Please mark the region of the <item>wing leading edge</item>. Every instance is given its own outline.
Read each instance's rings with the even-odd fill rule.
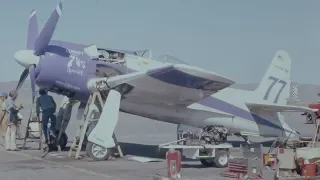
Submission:
[[[157,104],[178,105],[187,106],[215,93],[235,83],[235,82],[227,78],[209,71],[204,70],[193,66],[181,64],[174,64],[176,65],[171,65],[153,69],[146,71],[141,71],[123,75],[112,77],[106,81],[109,87],[115,87],[124,84],[128,84],[134,87],[133,91],[126,95],[126,99],[143,103]]]

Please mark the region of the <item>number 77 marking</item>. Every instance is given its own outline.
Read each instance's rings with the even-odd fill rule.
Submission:
[[[281,84],[282,84],[282,86],[276,96],[273,102],[273,103],[277,103],[280,95],[287,83],[288,82],[282,81],[284,80],[280,80],[277,78],[272,76],[271,75],[268,79],[273,81],[267,90],[265,94],[263,99],[266,100],[268,100],[269,96],[271,90],[277,82]]]

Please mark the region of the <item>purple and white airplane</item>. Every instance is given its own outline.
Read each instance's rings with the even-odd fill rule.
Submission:
[[[33,100],[35,96],[35,85],[46,89],[52,92],[66,96],[68,100],[75,100],[81,102],[78,112],[84,109],[91,92],[100,92],[106,101],[98,122],[89,135],[88,140],[92,150],[89,154],[95,158],[104,159],[108,152],[108,148],[115,147],[112,135],[118,120],[118,115],[120,111],[160,121],[178,124],[184,124],[196,127],[216,126],[216,125],[225,127],[229,133],[236,134],[245,138],[249,136],[280,137],[297,136],[298,132],[290,128],[279,112],[290,111],[312,112],[317,110],[304,107],[286,105],[289,97],[291,65],[291,60],[288,54],[282,50],[277,52],[260,84],[256,90],[252,91],[239,90],[228,87],[236,82],[223,76],[182,62],[171,56],[161,56],[156,60],[144,57],[147,51],[143,51],[140,56],[138,52],[98,48],[94,45],[85,45],[68,42],[51,40],[62,11],[62,2],[60,2],[53,12],[40,33],[38,29],[36,11],[32,10],[29,20],[27,43],[27,49],[18,51],[14,55],[15,60],[22,66],[26,68],[21,75],[17,88],[19,89],[28,75],[30,76]],[[99,153],[95,152],[97,147],[101,147]]]

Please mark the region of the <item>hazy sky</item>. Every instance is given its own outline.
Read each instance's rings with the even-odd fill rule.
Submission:
[[[154,59],[160,54],[169,54],[179,58],[193,65],[213,71],[231,78],[241,83],[259,82],[265,72],[277,50],[282,49],[288,52],[292,60],[292,80],[302,83],[320,84],[318,67],[320,67],[320,1],[314,0],[267,0],[263,1],[249,0],[237,1],[233,0],[117,0],[65,0],[63,14],[56,29],[53,39],[63,40],[86,44],[95,44],[99,46],[122,49],[152,49]],[[23,69],[13,60],[13,53],[17,50],[26,48],[26,33],[29,14],[34,7],[37,11],[40,29],[49,17],[58,2],[57,0],[5,0],[0,7],[1,32],[0,36],[1,50],[3,66],[0,72],[0,81],[18,80]]]

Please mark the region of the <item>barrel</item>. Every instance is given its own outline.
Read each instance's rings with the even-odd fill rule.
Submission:
[[[316,176],[316,164],[304,164],[302,168],[302,176],[307,177],[311,177]]]

